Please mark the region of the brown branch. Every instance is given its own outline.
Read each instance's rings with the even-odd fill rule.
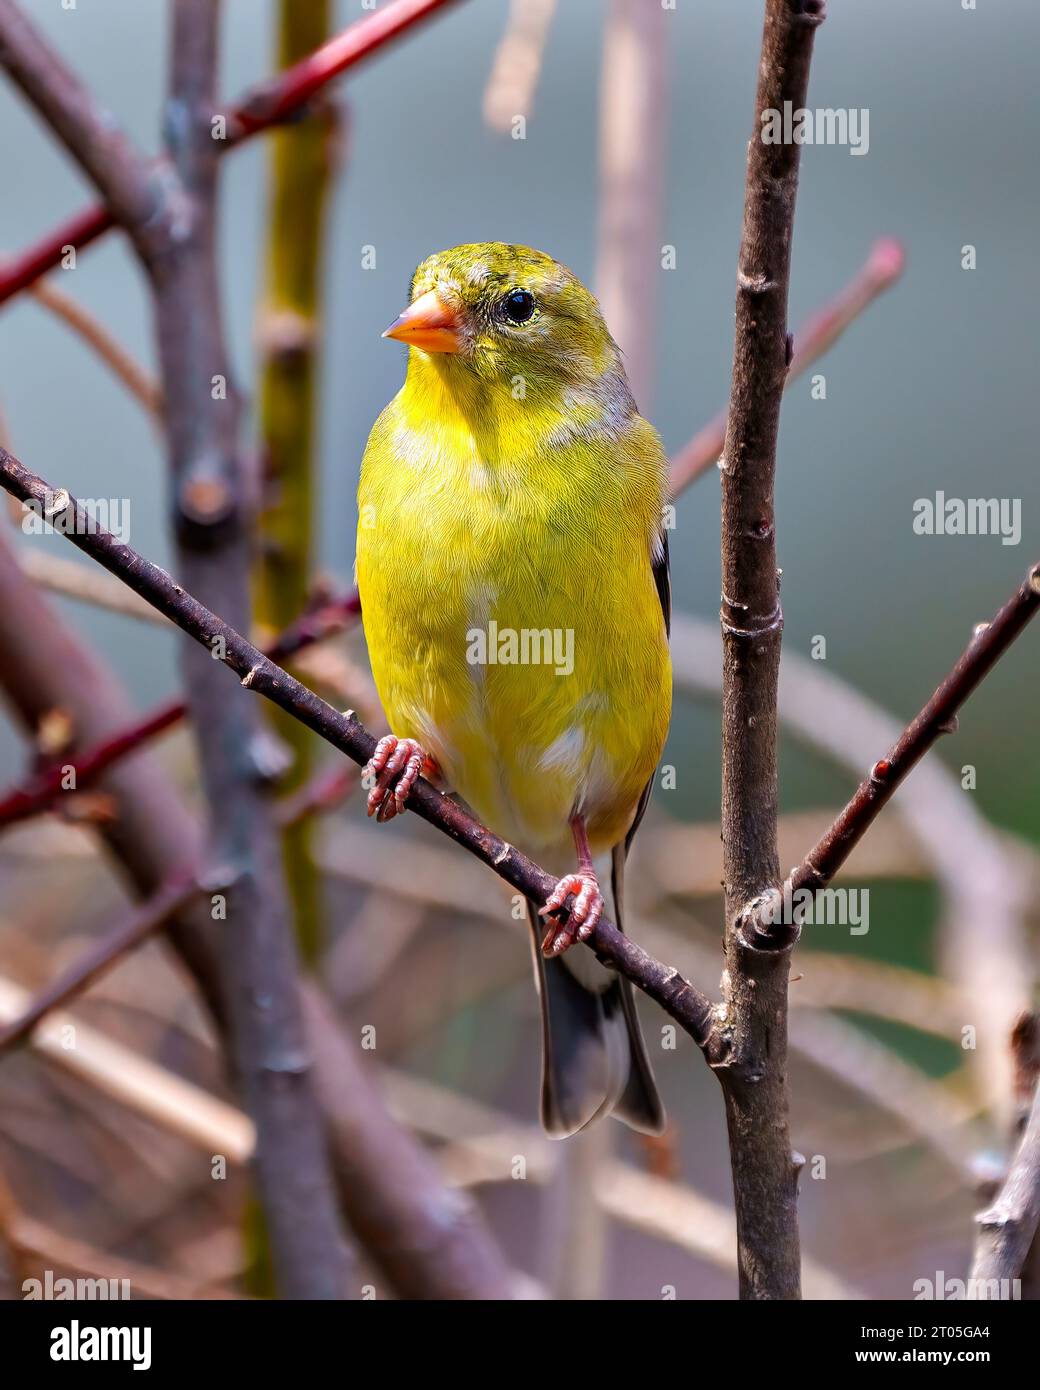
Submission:
[[[232,1053],[246,1107],[257,1128],[255,1170],[277,1285],[285,1297],[329,1299],[346,1295],[348,1264],[299,996],[296,955],[272,809],[265,791],[265,736],[256,709],[221,681],[213,655],[188,645],[183,654],[184,685],[211,821],[212,857],[229,877],[223,932]],[[216,249],[217,147],[211,129],[217,71],[219,7],[215,0],[175,0],[166,129],[169,156],[180,182],[186,210],[182,233],[151,268],[161,367],[179,576],[240,627],[250,622],[249,478],[239,439],[240,410],[224,340]]]
[[[45,512],[68,540],[126,583],[209,652],[219,654],[213,665],[227,664],[240,678],[242,685],[268,698],[360,765],[367,763],[377,742],[350,712],[342,715],[273,662],[243,636],[190,595],[166,573],[99,526],[65,490],[58,493],[6,451],[0,449],[0,484],[17,499]],[[459,805],[421,778],[408,800],[411,809],[463,846],[529,899],[544,904],[557,880],[466,813]],[[707,1044],[714,1014],[709,1000],[673,970],[657,961],[604,918],[587,942],[597,955],[629,978],[679,1022],[702,1047]]]
[[[229,111],[227,138],[214,142],[219,155],[298,112],[322,87],[444,7],[454,0],[393,0],[375,12],[362,17],[292,69],[249,90]],[[115,221],[133,222],[134,198],[126,197],[113,204],[107,187],[103,191],[111,206],[86,208],[17,256],[0,265],[0,305],[60,263],[69,246],[80,250],[110,230]],[[3,0],[0,23],[9,15],[11,58],[0,41],[0,59],[40,110],[61,105],[61,82],[53,79],[68,70],[47,50],[9,0]],[[95,175],[111,173],[102,156],[127,150],[107,127],[92,154]],[[62,137],[77,156],[85,137],[78,128],[76,111],[71,103],[62,110]],[[84,95],[82,108],[89,114],[98,114]]]
[[[514,1294],[515,1279],[472,1203],[445,1189],[432,1159],[390,1116],[368,1065],[342,1035],[337,1019],[315,984],[304,979],[301,991],[318,1092],[329,1135],[341,1200],[349,1222],[392,1289],[401,1297],[439,1300],[508,1298]],[[23,576],[0,537],[0,648],[7,658],[0,666],[0,681],[23,724],[33,731],[54,708],[67,712],[78,742],[93,743],[130,723],[131,710],[125,693]],[[115,815],[98,827],[115,860],[141,897],[156,893],[186,862],[202,868],[202,837],[179,792],[147,751],[106,773],[102,786],[112,798]],[[227,1028],[214,925],[207,904],[196,903],[182,911],[166,930],[166,939],[190,974],[222,1032]]]
[[[31,287],[32,297],[73,330],[111,371],[156,423],[160,420],[162,408],[161,391],[156,381],[112,336],[104,325],[70,296],[63,293],[47,281],[40,281]]]
[[[66,790],[81,791],[94,784],[126,757],[151,742],[161,733],[176,725],[188,713],[185,701],[174,700],[131,722],[116,734],[105,738],[79,752],[71,752],[54,760],[0,797],[0,829],[48,810]],[[337,633],[357,618],[360,611],[355,590],[338,597],[321,596],[265,650],[272,659],[282,661]],[[161,618],[149,605],[146,612]],[[124,593],[134,596],[121,585]]]
[[[768,894],[746,921],[746,929],[761,947],[788,939],[792,922],[787,907],[795,893],[817,890],[827,885],[909,773],[942,734],[956,731],[958,711],[1040,608],[1040,562],[1032,566],[1021,586],[988,623],[980,624],[958,662],[883,759],[877,761],[832,825],[789,876],[780,894]]]
[[[213,885],[200,884],[193,874],[185,873],[174,877],[149,898],[133,907],[124,919],[93,943],[54,980],[41,989],[17,1018],[0,1027],[0,1055],[24,1042],[49,1013],[70,1003],[106,974],[127,955],[169,925],[172,919],[203,897],[208,900]],[[280,826],[292,825],[338,805],[354,785],[339,766],[318,772],[305,787],[279,803],[277,819]]]
[[[142,621],[156,627],[169,628],[166,620],[110,576],[96,569],[21,545],[17,551],[17,559],[23,571],[35,584],[48,591],[104,610]]]
[[[749,142],[743,232],[738,264],[734,361],[722,474],[723,767],[722,790],[727,968],[725,1008],[726,1053],[716,1065],[725,1097],[737,1220],[741,1297],[748,1300],[800,1298],[800,1262],[796,1196],[797,1174],[789,1138],[786,1029],[789,952],[761,952],[747,942],[740,926],[749,906],[780,881],[777,848],[777,686],[782,625],[775,540],[774,481],[780,404],[791,356],[786,317],[800,145],[764,142],[763,113],[804,107],[815,31],[824,16],[824,0],[767,0],[753,133]]]
[[[1020,1277],[1040,1225],[1040,1087],[1036,1088],[1028,1121],[1009,1173],[995,1201],[977,1217],[978,1230],[969,1286],[969,1298],[1008,1298],[1011,1293],[1002,1291],[1000,1281],[1012,1281]]]
[[[168,237],[170,207],[162,182],[151,165],[140,156],[109,114],[99,107],[85,86],[12,0],[0,0],[0,64],[97,188],[105,202],[111,219],[125,227],[134,239],[138,252],[147,261]],[[62,255],[64,241],[53,264]]]
[[[835,297],[813,313],[794,334],[792,359],[785,382],[785,388],[831,347],[874,300],[900,278],[905,264],[905,254],[899,242],[886,236],[875,242],[864,264],[854,277]],[[724,409],[671,458],[669,479],[672,496],[677,496],[707,471],[716,467],[725,446],[727,413]]]
[[[202,890],[191,874],[184,875],[173,879],[150,898],[133,908],[124,920],[92,945],[66,969],[36,994],[18,1017],[0,1027],[0,1055],[28,1039],[42,1019],[56,1009],[65,1006],[107,973],[116,963],[163,928],[200,895]]]

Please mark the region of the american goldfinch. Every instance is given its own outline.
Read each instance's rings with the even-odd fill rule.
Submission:
[[[614,920],[621,927],[623,863],[649,796],[670,718],[669,585],[664,513],[667,468],[659,436],[637,411],[619,354],[593,296],[567,267],[528,247],[491,243],[460,246],[428,257],[413,275],[410,305],[382,335],[410,345],[405,383],[372,428],[360,475],[356,572],[373,674],[390,728],[365,771],[369,813],[386,820],[402,810],[421,771],[462,798],[487,825],[561,878],[545,907],[528,906],[542,1015],[542,1121],[549,1134],[565,1136],[610,1112],[641,1131],[659,1133],[665,1120],[627,981],[572,944],[589,936],[605,907],[594,857],[610,853]]]

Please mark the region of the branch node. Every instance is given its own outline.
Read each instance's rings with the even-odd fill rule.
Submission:
[[[48,492],[45,497],[43,510],[45,519],[51,521],[69,509],[71,498],[67,488],[62,488],[55,492]]]
[[[739,268],[737,279],[739,288],[748,294],[759,295],[771,292],[778,288],[778,282],[761,273],[748,273]]]

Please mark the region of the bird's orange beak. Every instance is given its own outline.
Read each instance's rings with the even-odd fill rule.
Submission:
[[[395,339],[428,352],[457,353],[462,350],[461,317],[459,311],[447,306],[435,290],[430,290],[419,297],[383,332],[382,337]]]

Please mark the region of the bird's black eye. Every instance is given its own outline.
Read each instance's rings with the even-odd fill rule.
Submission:
[[[527,322],[533,315],[535,308],[534,296],[528,290],[518,289],[509,293],[504,299],[502,305],[505,317],[512,323],[519,324]]]

